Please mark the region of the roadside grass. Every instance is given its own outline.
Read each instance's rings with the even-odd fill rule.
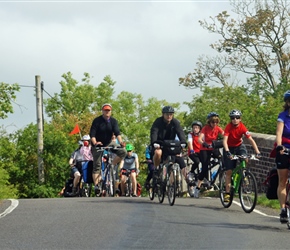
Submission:
[[[279,201],[277,200],[270,200],[266,198],[265,194],[258,194],[257,204],[262,206],[267,207],[274,209],[279,209],[280,207]],[[219,197],[219,192],[218,190],[210,191],[205,190],[200,193],[205,197]]]

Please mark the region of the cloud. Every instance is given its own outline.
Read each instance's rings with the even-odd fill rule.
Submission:
[[[111,2],[59,3],[40,2],[12,3],[0,3],[1,52],[0,71],[0,82],[15,83],[35,86],[35,75],[40,75],[46,90],[52,94],[60,91],[61,74],[71,71],[75,79],[81,80],[84,72],[88,72],[93,77],[93,83],[97,84],[101,82],[104,76],[109,75],[117,82],[115,90],[117,94],[123,90],[141,94],[146,99],[152,96],[174,102],[191,101],[193,95],[197,94],[199,90],[188,90],[178,84],[178,78],[185,75],[194,68],[195,62],[199,55],[212,53],[209,44],[217,40],[215,36],[202,29],[197,20],[206,19],[211,15],[216,15],[221,11],[229,8],[229,3],[220,1],[202,2],[168,2],[164,3],[150,2],[125,2],[115,3]],[[16,100],[28,109],[20,112],[19,107],[15,107],[15,114],[4,120],[4,125],[17,124],[17,128],[22,128],[28,123],[36,121],[36,110],[33,89],[22,89]]]

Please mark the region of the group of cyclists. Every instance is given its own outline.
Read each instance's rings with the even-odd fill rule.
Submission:
[[[237,160],[233,160],[233,155],[247,155],[247,150],[242,138],[246,137],[256,153],[256,157],[261,157],[261,154],[255,141],[241,119],[243,114],[240,110],[234,109],[229,112],[230,121],[223,130],[219,125],[220,121],[219,113],[211,112],[206,116],[206,123],[204,127],[201,121],[193,121],[191,125],[191,132],[186,136],[179,122],[174,116],[175,111],[172,106],[165,106],[162,110],[162,116],[157,118],[153,123],[150,132],[150,147],[146,147],[146,158],[148,165],[148,175],[145,182],[145,186],[147,189],[154,170],[158,168],[166,156],[161,145],[167,140],[179,140],[181,144],[188,146],[187,152],[189,157],[193,163],[187,174],[185,161],[182,155],[176,155],[175,162],[179,164],[182,174],[187,182],[188,180],[188,175],[194,172],[197,167],[201,164],[201,171],[198,176],[198,182],[194,189],[194,197],[198,198],[203,180],[208,176],[208,168],[211,157],[217,158],[222,156],[224,167],[226,170],[226,194],[224,197],[225,202],[230,199],[231,177],[233,169],[236,167]],[[131,175],[133,187],[133,196],[136,196],[136,176],[139,171],[139,166],[138,155],[133,152],[133,145],[124,143],[121,136],[117,120],[111,116],[112,110],[112,105],[107,103],[102,106],[102,114],[93,120],[89,135],[84,136],[80,142],[79,153],[74,152],[70,160],[72,167],[72,172],[75,178],[73,193],[76,193],[76,184],[80,175],[78,167],[72,163],[77,161],[78,157],[82,157],[93,161],[93,178],[95,194],[98,195],[101,191],[99,185],[101,178],[102,152],[96,150],[98,146],[110,146],[115,147],[111,150],[115,155],[112,163],[114,166],[118,165],[123,169],[128,169],[132,170]],[[280,222],[285,223],[289,220],[285,212],[286,181],[288,175],[289,163],[288,158],[286,159],[285,153],[290,146],[290,90],[284,94],[284,112],[280,113],[278,118],[276,138],[277,150],[276,160],[279,178],[278,196],[281,206]],[[213,142],[218,139],[222,139],[222,155],[219,149],[213,148]],[[124,178],[122,178],[126,170],[121,170],[121,188],[120,192],[124,194]],[[112,140],[113,135],[117,140]]]

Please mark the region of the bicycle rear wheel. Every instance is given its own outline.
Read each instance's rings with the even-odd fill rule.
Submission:
[[[167,187],[168,199],[170,206],[173,206],[175,202],[176,194],[176,186],[177,182],[176,177],[176,171],[172,170],[173,165],[169,166],[169,171],[167,183]],[[170,176],[173,175],[173,177]],[[170,179],[173,178],[173,180]]]
[[[254,209],[256,205],[257,199],[257,185],[255,177],[252,173],[248,171],[244,171],[243,174],[243,176],[240,182],[239,193],[240,202],[243,209],[246,213],[251,213]]]
[[[153,178],[152,177],[149,183],[148,195],[150,200],[154,200],[155,194],[155,183],[156,181],[154,175]]]
[[[229,208],[231,205],[233,200],[234,192],[232,187],[231,186],[230,197],[228,201],[226,201],[224,196],[226,195],[226,171],[224,170],[223,169],[220,173],[219,193],[219,194],[222,205],[226,208]]]

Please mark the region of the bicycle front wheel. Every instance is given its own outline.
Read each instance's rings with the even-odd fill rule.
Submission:
[[[113,197],[115,196],[116,190],[115,184],[114,171],[112,166],[110,166],[110,169],[108,175],[109,175],[107,181],[108,192],[108,196]]]
[[[226,170],[222,170],[220,173],[219,193],[219,194],[222,205],[226,208],[229,208],[231,205],[233,200],[234,192],[232,186],[231,189],[230,196],[228,197],[225,196],[229,194],[226,193]]]
[[[165,190],[166,188],[165,189],[166,185],[165,184],[161,179],[160,177],[159,182],[157,188],[157,192],[159,203],[163,203],[165,195]]]
[[[170,206],[173,206],[175,202],[176,194],[176,186],[177,182],[176,177],[176,171],[170,170],[168,176],[169,180],[168,178],[167,183],[168,181],[167,185],[168,199]],[[170,166],[171,169],[174,166]]]
[[[246,213],[251,213],[254,209],[256,205],[257,199],[257,183],[255,177],[252,173],[248,171],[244,171],[243,174],[243,176],[240,183],[239,192],[239,196],[241,205],[243,209]]]

